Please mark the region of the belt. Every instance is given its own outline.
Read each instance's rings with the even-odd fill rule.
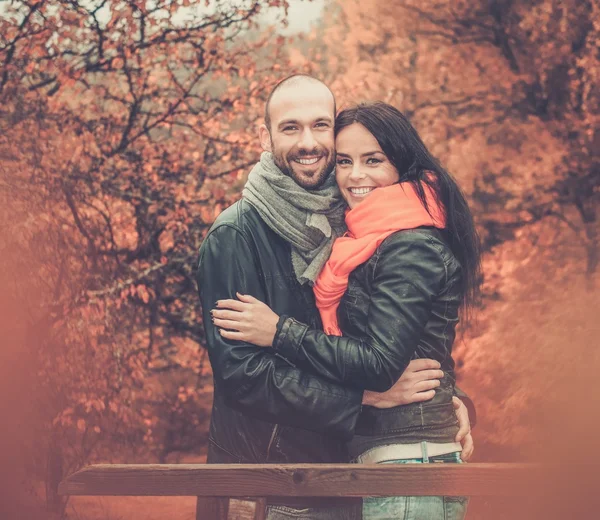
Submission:
[[[394,460],[409,459],[424,459],[425,462],[431,457],[462,451],[462,447],[459,442],[439,443],[424,441],[420,443],[406,444],[395,444],[382,446],[378,446],[367,451],[357,457],[356,462],[366,464],[371,464]]]
[[[267,506],[285,506],[297,509],[316,508],[334,508],[357,507],[362,507],[362,498],[358,497],[267,497]]]

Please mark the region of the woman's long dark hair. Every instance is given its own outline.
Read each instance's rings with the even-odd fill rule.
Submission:
[[[427,205],[423,183],[431,187],[439,204],[446,210],[446,229],[451,250],[461,265],[462,271],[461,283],[463,309],[468,319],[470,310],[479,298],[481,275],[481,259],[480,240],[467,202],[463,193],[454,179],[431,154],[410,122],[401,112],[391,105],[381,102],[360,104],[342,111],[336,116],[335,127],[336,135],[343,129],[355,123],[360,123],[375,137],[384,153],[399,173],[401,182],[411,182],[427,211],[431,214]]]

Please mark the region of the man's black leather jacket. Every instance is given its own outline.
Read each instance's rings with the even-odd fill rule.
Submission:
[[[200,248],[198,281],[208,351],[214,375],[214,395],[209,438],[209,462],[272,463],[310,462],[319,463],[349,461],[344,442],[352,437],[360,411],[363,391],[355,387],[343,386],[296,367],[272,349],[223,338],[212,324],[210,313],[217,299],[236,299],[236,292],[251,295],[266,303],[278,314],[290,316],[314,328],[320,328],[321,324],[311,287],[297,283],[292,267],[290,245],[267,226],[253,207],[243,199],[220,214]]]
[[[360,415],[363,389],[379,391],[390,386],[398,379],[410,359],[394,354],[389,365],[367,356],[362,349],[347,348],[335,369],[332,362],[326,370],[321,366],[311,368],[299,350],[283,352],[281,336],[289,332],[291,343],[293,331],[303,330],[296,342],[309,338],[321,327],[312,289],[297,282],[293,270],[289,243],[274,233],[249,203],[242,199],[220,215],[201,246],[198,279],[208,351],[214,375],[214,396],[209,438],[209,462],[237,463],[347,462],[348,456],[345,442],[353,437]],[[275,349],[257,347],[247,343],[224,339],[212,324],[210,312],[217,300],[235,298],[236,292],[252,295],[267,304],[282,317]],[[399,327],[395,327],[396,317],[383,317],[390,328],[387,332],[381,329],[381,341],[396,341]],[[349,314],[339,325],[359,337],[362,331],[351,329],[359,324],[357,318]],[[441,352],[427,347],[427,337],[422,337],[419,357],[429,356],[438,359]],[[341,312],[358,297],[351,285],[340,307]],[[287,355],[297,358],[304,368],[297,368]],[[454,330],[452,326],[445,330],[431,331],[443,335]],[[370,372],[353,381],[352,373]],[[294,318],[297,328],[291,328],[287,317]],[[367,312],[367,306],[361,311],[361,306],[353,305],[357,312]],[[444,360],[444,368],[452,370],[448,360]]]

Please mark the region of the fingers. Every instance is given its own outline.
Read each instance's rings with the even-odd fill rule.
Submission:
[[[418,382],[412,387],[415,392],[419,392],[428,391],[439,387],[441,383],[437,378],[432,380],[427,380]]]
[[[244,333],[235,331],[231,331],[220,329],[218,329],[221,336],[225,338],[235,340],[244,341],[245,337],[244,338]]]
[[[474,442],[471,434],[468,434],[463,441],[462,444],[463,449],[461,453],[461,460],[467,462],[472,456],[474,452]]]
[[[466,436],[470,435],[470,426],[468,422],[461,422],[459,418],[459,429],[455,438],[456,441],[459,442],[464,441],[462,440],[466,438]]]
[[[444,374],[443,370],[435,369],[428,369],[413,373],[411,379],[415,381],[436,380],[438,381],[443,378]]]
[[[412,400],[411,398],[411,402],[420,402],[427,401],[431,399],[435,396],[435,392],[434,390],[431,390],[427,391],[419,392],[414,394]]]
[[[239,300],[246,303],[255,303],[260,301],[250,295],[245,295],[238,292],[236,292],[236,295]]]
[[[241,331],[244,329],[243,324],[237,321],[233,321],[229,320],[214,318],[213,322],[216,327],[223,329],[228,329],[237,331]]]
[[[216,309],[211,311],[211,316],[214,318],[230,320],[236,321],[240,321],[244,318],[244,313],[238,311],[220,310]]]
[[[236,311],[242,311],[247,307],[247,303],[236,300],[230,299],[224,299],[222,300],[218,300],[215,305],[220,309],[228,309]]]
[[[471,429],[467,410],[465,405],[457,398],[453,396],[453,404],[455,409],[455,413],[459,424],[459,430],[456,436],[456,441],[459,442],[463,440],[466,436],[470,434]]]
[[[421,371],[423,370],[438,369],[442,366],[439,362],[432,359],[417,359],[415,360],[411,360],[407,368],[409,370],[415,372]]]

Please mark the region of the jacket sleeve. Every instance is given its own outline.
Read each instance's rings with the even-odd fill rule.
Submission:
[[[360,340],[328,335],[318,330],[310,330],[307,326],[289,318],[282,321],[274,341],[274,348],[292,362],[315,373],[321,374],[333,381],[353,386],[358,389],[382,392],[389,389],[400,377],[412,358],[430,314],[434,297],[438,294],[446,275],[445,266],[439,250],[427,237],[417,236],[413,233],[397,233],[382,243],[378,252],[373,274],[367,326],[365,338]]]
[[[351,438],[361,408],[362,391],[333,383],[319,376],[300,370],[273,349],[262,348],[248,343],[223,338],[212,322],[210,312],[218,299],[234,299],[236,291],[252,295],[268,304],[263,284],[261,267],[257,264],[255,251],[241,230],[231,225],[224,224],[211,231],[202,244],[197,278],[206,336],[206,342],[215,382],[215,389],[222,393],[230,406],[250,414],[260,419],[330,434],[343,438]]]

